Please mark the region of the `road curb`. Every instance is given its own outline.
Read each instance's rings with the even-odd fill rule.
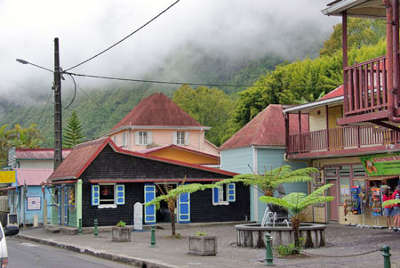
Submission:
[[[144,268],[177,268],[177,266],[166,264],[160,262],[155,260],[151,260],[128,256],[115,254],[104,251],[88,248],[80,247],[72,244],[62,243],[49,239],[44,239],[22,234],[18,234],[17,237],[23,239],[47,245],[65,249],[75,252],[89,255],[109,260],[123,263],[133,265]]]

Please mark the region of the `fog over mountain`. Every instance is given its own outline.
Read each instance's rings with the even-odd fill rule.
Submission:
[[[183,69],[163,69],[167,63],[175,60],[175,55],[179,55],[180,61],[192,63],[210,58],[222,61],[228,66],[262,57],[269,54],[291,60],[309,55],[314,56],[323,40],[328,37],[332,27],[340,19],[323,16],[320,11],[329,0],[318,1],[314,0],[181,0],[177,5],[141,31],[105,54],[74,70],[74,72],[127,77],[159,79],[161,77],[148,77],[156,70],[163,70],[162,79],[175,80],[196,79],[196,76],[185,73]],[[60,37],[61,66],[65,69],[95,54],[134,30],[173,2],[162,0],[117,0],[113,1],[105,0],[68,1],[50,0],[0,0],[0,11],[1,38],[0,45],[0,69],[2,78],[0,82],[0,102],[9,101],[25,102],[43,100],[49,93],[53,78],[51,73],[30,66],[17,63],[15,58],[20,58],[53,69],[53,37]],[[78,79],[79,87],[106,87],[109,82],[102,80],[82,79]],[[72,83],[67,77],[62,87],[70,90]]]

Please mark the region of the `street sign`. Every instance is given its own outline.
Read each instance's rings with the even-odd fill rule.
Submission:
[[[15,171],[0,171],[0,183],[14,183],[16,180]]]

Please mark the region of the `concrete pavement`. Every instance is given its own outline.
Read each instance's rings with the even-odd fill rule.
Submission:
[[[150,247],[150,231],[132,233],[132,242],[121,243],[111,242],[111,232],[100,232],[98,238],[91,234],[74,235],[56,234],[47,232],[42,229],[30,229],[21,232],[19,236],[22,238],[100,257],[136,265],[140,267],[251,267],[263,267],[262,261],[265,255],[265,250],[259,249],[237,248],[235,245],[236,233],[233,225],[203,226],[178,225],[177,232],[182,235],[182,239],[171,239],[169,225],[163,225],[166,229],[156,231],[157,244],[155,248]],[[282,258],[275,258],[274,263],[282,267],[368,267],[383,267],[383,258],[380,252],[347,258],[339,256],[354,255],[379,248],[386,244],[392,247],[392,267],[400,267],[400,233],[396,233],[386,230],[362,229],[334,224],[328,226],[326,236],[328,245],[324,248],[307,250],[304,252],[310,256]],[[218,237],[218,256],[195,256],[187,254],[188,248],[187,237],[197,231],[201,231]],[[337,256],[335,257],[319,257],[319,255],[328,256]]]

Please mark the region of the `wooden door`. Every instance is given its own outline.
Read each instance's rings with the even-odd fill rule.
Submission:
[[[337,124],[337,119],[342,117],[342,106],[334,106],[336,107],[332,107],[328,108],[328,116],[329,146],[330,150],[334,150],[334,151],[343,149],[343,128],[339,127]]]
[[[338,180],[334,179],[336,180],[327,180],[327,183],[333,184],[333,186],[328,189],[328,195],[334,197],[334,200],[328,203],[328,219],[331,221],[338,221],[339,217],[338,216]]]

